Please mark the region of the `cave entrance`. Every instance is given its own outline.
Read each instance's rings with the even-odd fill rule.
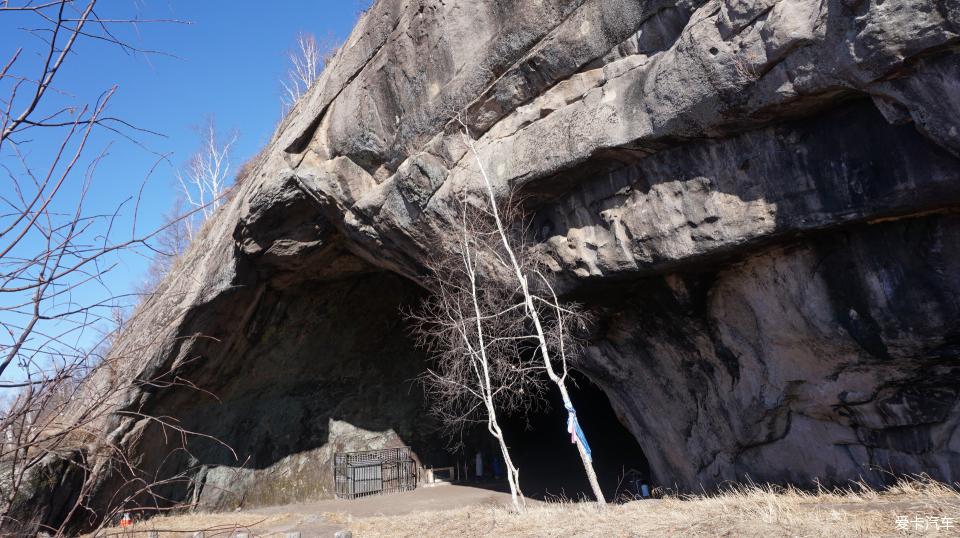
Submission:
[[[543,499],[562,497],[577,499],[582,497],[593,498],[577,449],[566,432],[567,415],[556,389],[548,391],[549,407],[523,416],[510,416],[500,420],[514,460],[520,470],[521,488],[528,497]],[[578,419],[592,449],[594,467],[602,490],[608,501],[630,494],[634,478],[640,483],[650,484],[650,472],[647,460],[639,444],[618,418],[603,390],[583,374],[572,372],[573,382],[569,384],[571,397],[577,409]]]
[[[410,457],[428,467],[442,466],[447,459],[433,457],[446,446],[427,410],[417,376],[427,368],[427,355],[412,342],[402,312],[422,299],[422,291],[414,284],[393,274],[374,272],[337,280],[307,281],[275,288],[269,287],[245,304],[228,303],[211,319],[231,319],[226,312],[250,312],[244,320],[234,320],[214,334],[235,334],[231,349],[221,344],[231,338],[207,339],[192,352],[210,359],[195,361],[196,369],[183,374],[216,397],[199,398],[193,390],[169,391],[158,399],[153,414],[177,417],[186,430],[203,432],[207,437],[191,439],[190,453],[175,463],[184,467],[203,465],[193,491],[170,494],[172,498],[191,498],[202,507],[216,509],[274,505],[335,496],[334,454],[410,447]],[[375,474],[354,476],[368,485],[390,480],[378,466]]]
[[[476,447],[484,447],[487,475],[493,470],[491,457],[498,453],[488,433],[479,427],[464,433],[464,450],[450,452],[439,425],[427,412],[429,405],[416,378],[430,363],[424,351],[416,348],[400,312],[422,300],[422,289],[392,274],[372,273],[335,281],[306,282],[285,288],[268,290],[250,307],[249,319],[229,329],[239,333],[233,350],[209,349],[202,353],[216,360],[199,361],[190,378],[217,395],[217,399],[202,399],[187,391],[170,392],[159,402],[157,414],[179,416],[187,430],[202,431],[232,447],[235,455],[209,439],[193,440],[190,453],[204,466],[198,488],[189,494],[202,506],[214,508],[279,504],[334,496],[334,454],[410,446],[417,463],[424,469],[447,470],[452,479],[471,479]],[[520,471],[523,491],[534,499],[564,496],[575,499],[591,493],[576,450],[565,430],[566,414],[555,390],[548,391],[549,406],[524,416],[502,417],[502,425]],[[635,439],[619,421],[604,392],[584,375],[574,373],[570,389],[582,426],[590,442],[600,484],[609,500],[626,490],[625,476],[632,470],[644,481],[649,475],[647,461]],[[480,487],[505,487],[506,483],[482,482]],[[232,303],[225,308],[243,311]]]

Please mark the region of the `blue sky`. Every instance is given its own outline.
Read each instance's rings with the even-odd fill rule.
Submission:
[[[88,156],[111,143],[109,154],[98,168],[90,193],[91,208],[109,209],[136,191],[158,154],[170,154],[169,163],[163,162],[146,184],[140,216],[144,226],[157,225],[174,200],[174,167],[183,165],[199,144],[195,128],[212,114],[221,133],[236,129],[240,135],[232,158],[234,169],[256,153],[268,140],[281,115],[279,82],[287,70],[286,52],[294,46],[297,33],[303,31],[342,42],[350,32],[366,2],[359,0],[278,0],[273,2],[212,0],[110,0],[100,12],[102,18],[138,13],[141,18],[180,19],[191,24],[138,24],[136,29],[120,29],[124,38],[139,48],[161,51],[174,57],[152,54],[128,54],[110,44],[81,41],[78,53],[57,77],[57,86],[72,95],[71,101],[90,102],[115,83],[119,87],[110,102],[110,114],[167,137],[140,135],[136,137],[150,152],[112,134],[101,132],[88,152]],[[0,15],[0,64],[19,47],[36,49],[36,39],[20,29],[31,24],[29,16]],[[138,279],[143,268],[137,256],[128,259],[129,269],[122,273],[128,279]]]
[[[109,114],[166,136],[138,135],[137,139],[146,149],[104,130],[96,131],[86,149],[84,166],[101,151],[106,152],[94,175],[86,206],[86,212],[110,211],[136,194],[148,171],[158,160],[157,154],[170,154],[168,161],[162,161],[145,185],[137,223],[140,230],[158,226],[176,198],[174,173],[197,148],[199,141],[195,128],[212,115],[221,133],[236,129],[239,134],[232,160],[234,171],[267,142],[281,116],[280,81],[288,67],[287,52],[294,47],[298,32],[311,32],[321,40],[344,41],[370,0],[276,0],[272,2],[225,0],[105,0],[98,4],[100,18],[180,19],[191,24],[157,24],[119,25],[114,29],[122,39],[139,48],[164,52],[160,54],[127,53],[115,45],[91,40],[82,41],[54,82],[58,93],[50,101],[65,103],[92,103],[107,89],[118,85],[109,105]],[[24,53],[17,63],[21,75],[33,74],[39,64],[42,44],[36,35],[24,30],[40,25],[33,14],[0,13],[0,67],[22,46]],[[127,293],[142,279],[148,262],[142,254],[126,253],[111,261],[116,267],[98,290],[86,290],[90,295]],[[59,139],[39,134],[19,145],[33,162],[45,163]],[[70,209],[82,186],[82,169],[69,181],[66,194],[57,198],[61,210]],[[8,144],[0,152],[0,164],[16,170],[18,164]],[[4,172],[0,178],[0,196],[12,196],[12,182]],[[130,226],[133,206],[127,202],[119,221],[121,226]],[[9,93],[9,80],[0,82],[0,98]]]

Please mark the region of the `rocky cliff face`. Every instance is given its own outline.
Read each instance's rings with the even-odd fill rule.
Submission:
[[[221,437],[238,451],[236,460],[212,444],[194,443],[192,453],[164,459],[159,428],[132,414],[119,414],[112,432],[150,467],[201,476],[201,487],[173,489],[169,495],[222,507],[323,495],[329,485],[322,466],[334,449],[427,442],[420,395],[407,384],[425,360],[405,336],[398,309],[418,298],[417,278],[453,214],[456,192],[478,186],[477,169],[452,114],[462,110],[481,157],[501,190],[522,190],[534,219],[534,241],[567,295],[583,302],[599,319],[582,368],[608,395],[612,405],[644,450],[656,480],[685,489],[710,488],[728,480],[843,482],[857,477],[879,484],[897,472],[925,472],[944,480],[960,480],[960,214],[960,3],[954,0],[577,0],[500,1],[380,0],[364,15],[317,85],[292,112],[237,193],[133,322],[118,351],[138,350],[133,365],[142,379],[168,370],[219,396],[210,402],[186,390],[130,390],[117,409],[180,417],[191,427]],[[105,472],[101,492],[115,479]]]

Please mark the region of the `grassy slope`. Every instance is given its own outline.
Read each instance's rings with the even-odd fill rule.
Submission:
[[[398,517],[358,519],[347,525],[357,537],[374,536],[600,536],[721,536],[755,537],[794,536],[837,537],[902,535],[897,525],[897,516],[907,516],[910,520],[908,534],[960,536],[960,494],[946,486],[924,480],[904,481],[882,494],[861,486],[844,491],[809,493],[796,490],[764,487],[740,487],[716,496],[672,497],[657,501],[641,501],[609,506],[599,511],[594,505],[582,503],[559,503],[534,506],[521,515],[513,514],[500,507],[470,507],[446,512],[416,513]],[[940,519],[940,531],[930,518],[954,518],[952,530],[944,527],[948,521]],[[925,520],[919,532],[915,527],[915,516]]]
[[[653,501],[639,501],[599,508],[591,503],[562,502],[531,505],[524,514],[517,514],[502,506],[471,506],[447,511],[417,512],[399,516],[355,518],[338,514],[323,514],[328,522],[353,531],[353,537],[440,536],[462,537],[485,536],[535,537],[548,536],[697,536],[764,537],[795,536],[799,537],[926,536],[960,536],[960,493],[942,484],[924,479],[913,479],[880,492],[858,485],[845,490],[810,492],[766,486],[741,486],[717,495],[670,497]],[[289,528],[298,516],[257,516],[249,514],[195,514],[159,517],[137,525],[138,536],[150,528],[181,532],[161,532],[160,536],[184,536],[183,531],[207,530],[206,536],[230,536],[236,527],[247,528],[254,535],[264,536],[279,525]],[[909,518],[906,531],[898,528],[897,516]],[[110,529],[104,535],[111,535],[120,529]],[[952,528],[947,528],[948,519],[952,517]],[[922,521],[918,530],[917,519]]]

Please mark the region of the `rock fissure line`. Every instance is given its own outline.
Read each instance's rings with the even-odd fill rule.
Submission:
[[[960,58],[956,49],[958,12],[945,2],[860,2],[852,11],[845,0],[645,2],[595,1],[558,17],[570,4],[561,0],[524,3],[522,13],[483,2],[376,2],[324,74],[272,140],[257,165],[118,340],[117,353],[129,352],[131,377],[152,375],[188,360],[181,374],[220,401],[184,391],[132,388],[115,402],[117,410],[138,409],[177,418],[234,446],[241,466],[211,442],[191,441],[191,456],[169,456],[162,432],[153,425],[118,417],[113,433],[148,472],[201,478],[202,488],[171,485],[165,496],[217,509],[290,502],[329,495],[329,462],[333,452],[407,444],[426,459],[438,445],[423,423],[424,396],[406,383],[428,364],[404,332],[398,309],[417,303],[422,292],[414,283],[454,216],[457,194],[481,188],[460,134],[446,128],[452,104],[485,107],[475,144],[498,192],[520,189],[531,196],[532,241],[561,292],[583,303],[597,317],[579,367],[601,385],[613,410],[638,443],[656,484],[697,492],[737,480],[831,486],[858,479],[881,486],[898,473],[923,473],[948,482],[960,480],[960,325],[960,194]],[[115,470],[100,468],[92,502],[108,504],[122,481]],[[624,43],[649,27],[646,58]]]

